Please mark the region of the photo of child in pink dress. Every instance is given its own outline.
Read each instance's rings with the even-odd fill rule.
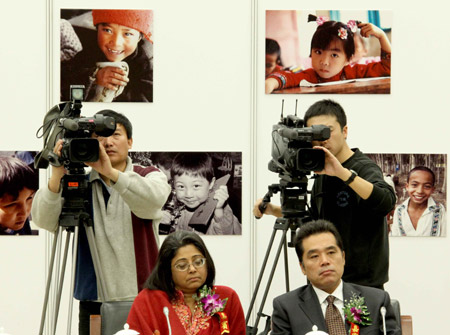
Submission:
[[[266,75],[265,84],[265,93],[269,94],[276,90],[334,82],[345,81],[364,78],[390,77],[391,71],[391,43],[385,31],[373,23],[350,20],[343,22],[333,20],[326,16],[317,16],[309,13],[307,21],[317,26],[310,42],[309,59],[301,62],[308,65],[302,65],[301,69],[293,71],[291,64],[284,64],[288,67],[284,69],[277,69]],[[365,39],[377,39],[380,51],[379,60],[367,63],[359,62],[364,47]],[[275,20],[271,28],[271,36],[276,34]],[[266,15],[271,15],[272,11],[268,11]],[[297,32],[302,35],[302,30]],[[307,47],[303,46],[303,51]]]

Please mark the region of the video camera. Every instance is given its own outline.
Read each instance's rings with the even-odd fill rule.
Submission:
[[[323,150],[312,148],[312,141],[323,141],[330,138],[330,128],[323,125],[314,125],[311,127],[304,127],[304,121],[293,114],[286,117],[282,117],[281,121],[273,126],[272,137],[272,159],[269,163],[269,169],[270,171],[296,178],[306,174],[312,171],[318,171],[323,170],[325,162],[325,154]]]
[[[84,169],[84,162],[96,162],[99,158],[99,141],[91,136],[95,132],[98,136],[107,137],[113,134],[116,128],[116,124],[114,118],[97,114],[92,117],[80,117],[80,113],[84,92],[84,85],[71,85],[70,90],[70,94],[71,100],[55,106],[47,113],[44,119],[43,125],[38,131],[43,128],[44,148],[36,157],[35,162],[35,168],[47,168],[49,163],[55,166],[64,166],[70,173],[75,170]],[[60,157],[52,151],[58,139],[63,139],[63,144]]]
[[[261,213],[263,213],[273,194],[280,192],[281,210],[284,218],[306,219],[307,215],[307,192],[308,180],[307,176],[312,171],[320,171],[324,169],[325,163],[325,152],[320,149],[313,149],[312,141],[323,141],[330,138],[330,128],[323,125],[315,125],[311,127],[304,127],[304,120],[297,117],[296,113],[283,118],[283,113],[284,99],[283,102],[280,122],[274,125],[272,129],[272,150],[271,154],[272,158],[269,162],[268,169],[279,174],[280,180],[279,184],[274,184],[269,186],[269,192],[265,195],[263,200],[259,207]]]
[[[304,127],[304,120],[297,117],[297,100],[296,104],[295,115],[283,116],[284,99],[282,102],[281,121],[272,126],[272,147],[271,154],[272,158],[269,162],[268,169],[279,174],[280,179],[279,183],[269,185],[267,192],[258,206],[259,212],[264,213],[271,201],[273,194],[280,192],[281,217],[277,217],[269,244],[251,301],[246,318],[247,329],[246,333],[252,335],[257,334],[260,317],[265,316],[262,312],[267,295],[276,267],[279,257],[284,246],[285,265],[288,264],[287,257],[287,247],[294,247],[295,235],[298,228],[313,218],[308,205],[308,180],[307,176],[312,171],[322,171],[325,166],[325,152],[320,149],[313,149],[312,141],[324,141],[330,138],[330,128],[323,125],[315,125],[311,127]],[[283,235],[280,241],[272,268],[259,310],[253,327],[248,324],[256,297],[272,247],[276,231],[282,231]],[[288,266],[285,266],[286,289],[289,290],[289,282]],[[261,334],[267,334],[270,330],[270,316],[266,321],[266,328]],[[291,241],[287,243],[286,234],[289,229],[291,233]],[[259,219],[261,215],[254,218]]]

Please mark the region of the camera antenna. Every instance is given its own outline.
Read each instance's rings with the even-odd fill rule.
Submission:
[[[283,112],[284,108],[284,99],[282,99],[282,103],[281,114],[281,120],[283,120],[284,114]]]
[[[298,99],[296,99],[295,110],[295,116],[297,116],[297,109]]]

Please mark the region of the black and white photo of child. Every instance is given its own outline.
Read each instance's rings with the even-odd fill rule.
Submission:
[[[241,153],[231,152],[157,152],[147,153],[135,152],[131,154],[133,160],[144,165],[150,163],[159,168],[168,175],[168,180],[172,187],[172,192],[164,207],[162,219],[159,228],[160,235],[165,235],[177,230],[186,230],[208,235],[241,235],[242,231],[241,222],[242,174],[242,162]]]

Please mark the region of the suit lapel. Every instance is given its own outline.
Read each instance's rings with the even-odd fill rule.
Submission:
[[[311,331],[312,329],[312,325],[315,325],[319,328],[317,329],[326,331],[326,327],[324,318],[322,310],[316,294],[312,287],[310,283],[305,290],[299,293],[299,306],[302,310],[307,318],[311,321]]]

